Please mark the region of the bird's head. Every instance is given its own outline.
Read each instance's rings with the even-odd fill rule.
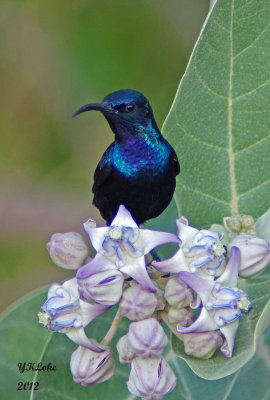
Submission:
[[[142,127],[146,127],[150,121],[155,125],[152,109],[148,101],[144,95],[137,91],[129,89],[124,89],[112,93],[108,95],[99,103],[91,103],[81,107],[77,111],[73,116],[73,117],[86,111],[95,110],[102,112],[109,123],[113,131],[116,135],[126,131],[137,131]]]

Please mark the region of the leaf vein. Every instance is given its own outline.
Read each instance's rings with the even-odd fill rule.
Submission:
[[[244,152],[258,145],[259,144],[260,144],[266,140],[270,138],[270,135],[267,135],[267,136],[248,146],[247,147],[237,151],[234,154],[236,155],[240,153]]]
[[[227,390],[224,395],[224,397],[220,400],[226,400],[230,394],[234,385],[235,385],[236,379],[237,379],[240,372],[240,370],[237,372],[236,372]]]
[[[39,363],[41,362],[44,356],[48,346],[53,336],[53,332],[49,332],[48,337],[45,343],[38,362]],[[35,385],[33,384],[31,391],[30,398],[30,400],[33,400],[34,398],[34,391]],[[33,383],[34,383],[37,381],[38,371],[35,371],[35,373],[33,379]]]
[[[227,149],[222,147],[205,142],[198,138],[194,136],[184,128],[182,124],[177,120],[176,119],[176,123],[179,127],[184,133],[184,134],[192,139],[197,142],[208,147],[218,150],[226,150],[227,152]]]
[[[243,49],[238,53],[234,56],[234,60],[235,59],[243,53],[252,47],[253,47],[254,44],[260,39],[262,35],[266,32],[270,25],[270,22],[269,22],[259,35],[245,48]]]
[[[250,189],[245,192],[242,193],[237,197],[240,198],[247,194],[251,193],[251,192],[256,190],[261,187],[269,183],[270,183],[270,179],[267,180],[260,184]]]
[[[221,27],[219,28],[223,30],[228,33],[229,33],[229,29],[228,29],[223,26],[218,22],[217,21],[217,20],[212,17],[212,21],[219,27]]]
[[[250,95],[254,93],[260,89],[266,86],[270,83],[270,79],[268,80],[267,80],[263,83],[255,88],[247,92],[233,98],[232,101],[238,101],[240,99]]]
[[[202,86],[213,95],[220,98],[227,100],[227,97],[224,96],[216,92],[209,87],[203,80],[198,71],[197,66],[197,60],[196,55],[197,57],[197,51],[194,56],[194,70],[197,77]]]
[[[183,182],[179,182],[179,183],[184,189],[189,190],[193,192],[209,198],[215,201],[226,205],[230,205],[230,203],[224,200],[222,200],[211,195],[207,193],[205,193],[197,189],[195,189],[182,183]]]
[[[231,183],[231,214],[234,215],[238,214],[237,192],[236,188],[235,169],[235,163],[233,151],[232,138],[232,88],[233,66],[233,43],[232,41],[233,37],[232,33],[233,27],[234,0],[232,0],[231,16],[230,35],[230,61],[229,82],[228,105],[228,140],[229,144],[228,149],[229,163]]]

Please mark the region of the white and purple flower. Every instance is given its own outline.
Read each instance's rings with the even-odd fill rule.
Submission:
[[[203,279],[189,272],[184,271],[179,273],[179,277],[190,287],[197,293],[197,303],[194,308],[202,304],[201,312],[198,318],[188,327],[182,327],[178,325],[177,329],[181,334],[188,333],[213,331],[219,329],[226,339],[220,349],[223,355],[231,358],[233,350],[235,337],[239,322],[239,317],[250,310],[251,306],[248,296],[245,292],[237,288],[238,273],[241,260],[240,252],[238,248],[232,246],[230,257],[225,270],[221,276],[215,281],[211,281]]]
[[[177,273],[181,271],[187,271],[202,276],[206,279],[213,279],[221,274],[225,267],[225,263],[226,249],[222,242],[223,237],[221,233],[209,230],[199,230],[188,225],[188,220],[184,217],[182,217],[176,221],[178,231],[178,235],[181,242],[179,250],[169,259],[154,263],[155,268],[164,273]]]
[[[96,227],[96,223],[92,220],[87,221],[84,225],[84,227],[89,236],[93,246],[97,253],[96,258],[103,257],[107,258],[114,266],[114,268],[120,271],[124,274],[131,277],[141,285],[145,289],[149,291],[156,292],[156,288],[149,276],[147,271],[147,267],[145,261],[145,255],[157,246],[168,243],[180,243],[176,235],[166,232],[154,231],[147,229],[140,229],[133,219],[129,211],[122,205],[121,205],[116,216],[109,227]],[[79,280],[93,272],[93,260],[84,266],[78,271],[77,277]],[[102,268],[101,262],[100,267]]]
[[[48,330],[64,333],[72,340],[78,344],[89,348],[95,351],[101,351],[102,346],[101,346],[93,339],[87,338],[84,331],[84,327],[88,325],[93,320],[98,316],[105,312],[109,307],[101,304],[93,303],[87,303],[79,298],[78,285],[75,277],[61,284],[54,283],[49,289],[47,301],[41,307],[42,312],[38,312],[39,322],[42,323]]]

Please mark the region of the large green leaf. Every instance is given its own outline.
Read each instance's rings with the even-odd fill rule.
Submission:
[[[270,110],[269,106],[270,86],[269,72],[270,60],[270,5],[269,0],[217,0],[206,21],[195,47],[186,71],[182,79],[173,105],[164,125],[163,132],[176,150],[180,160],[182,170],[178,180],[175,198],[179,215],[186,215],[192,223],[200,227],[222,222],[222,217],[240,213],[252,214],[256,218],[269,208],[270,196],[270,170],[269,165],[270,143],[269,129],[270,123]]]
[[[202,227],[221,222],[223,217],[245,212],[258,218],[270,205],[270,165],[269,161],[270,147],[269,127],[270,123],[270,112],[268,99],[270,94],[269,66],[270,62],[270,4],[268,0],[217,0],[205,23],[195,47],[186,71],[182,79],[174,102],[164,125],[163,132],[175,148],[180,159],[182,172],[179,177],[176,192],[174,197],[179,216],[186,215],[192,224]],[[253,304],[253,311],[248,316],[242,317],[236,341],[234,355],[231,359],[225,359],[219,354],[207,361],[195,359],[185,355],[182,342],[173,335],[173,346],[176,353],[186,361],[196,374],[207,379],[218,379],[231,374],[247,363],[255,354],[259,337],[270,323],[270,274],[267,270],[263,275],[253,280],[242,280],[239,285],[249,294]],[[264,233],[268,229],[264,220],[259,219],[258,228],[264,224]]]

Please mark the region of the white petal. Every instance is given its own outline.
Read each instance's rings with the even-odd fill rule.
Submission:
[[[199,230],[188,225],[186,225],[185,221],[181,218],[175,221],[178,229],[178,235],[181,240],[183,245],[187,245],[191,243],[195,237]]]
[[[76,278],[72,278],[72,279],[65,281],[62,286],[73,298],[79,298],[78,285],[77,280]]]
[[[123,226],[127,227],[138,228],[138,226],[133,219],[131,213],[122,205],[120,205],[120,206],[117,213],[115,217],[111,223],[111,226],[115,225],[118,226]]]
[[[141,236],[143,240],[144,254],[145,254],[149,253],[152,249],[160,245],[170,243],[179,243],[179,239],[175,234],[167,232],[158,231],[146,229],[141,229],[140,232],[141,232]]]
[[[97,254],[95,258],[93,259],[88,263],[82,266],[77,272],[76,278],[79,279],[85,279],[92,275],[99,272],[108,270],[112,269],[116,269],[116,267],[114,263],[113,263],[107,258],[101,255]]]
[[[95,352],[100,352],[104,351],[105,347],[105,346],[100,345],[95,339],[91,339],[87,337],[83,328],[80,329],[72,328],[66,334],[71,340],[79,345],[87,348]]]
[[[180,327],[178,323],[177,327],[177,331],[181,333],[189,333],[204,332],[216,330],[218,329],[218,327],[213,319],[208,312],[204,306],[199,316],[194,322],[194,323],[187,327]]]
[[[172,257],[166,260],[158,262],[153,261],[152,264],[157,270],[163,273],[177,273],[181,271],[188,271],[189,273],[189,268],[185,257],[182,248],[180,248]]]
[[[225,340],[223,344],[220,349],[221,352],[224,356],[229,358],[232,357],[233,350],[234,346],[235,338],[239,323],[239,319],[230,324],[227,324],[220,328],[221,333],[225,336]]]
[[[183,281],[190,287],[199,295],[201,299],[203,304],[205,305],[215,285],[215,281],[211,281],[209,280],[203,279],[189,272],[184,271],[179,273],[179,278]]]
[[[132,262],[125,265],[121,268],[120,269],[121,272],[126,274],[133,278],[135,280],[146,290],[152,292],[156,292],[156,288],[154,284],[150,278],[146,269],[146,267],[144,257],[139,257]]]
[[[83,224],[85,230],[89,236],[91,242],[94,248],[97,252],[101,250],[105,235],[107,235],[109,230],[109,228],[107,227],[101,227],[97,228],[95,227],[91,227],[87,222]]]
[[[98,316],[102,314],[110,308],[110,307],[105,305],[96,303],[97,304],[90,304],[82,300],[80,300],[80,312],[82,319],[84,328],[86,326],[93,320]]]
[[[231,250],[230,256],[225,269],[222,275],[215,281],[227,287],[237,287],[237,283],[239,270],[241,259],[241,255],[240,251],[237,247],[233,246]]]

